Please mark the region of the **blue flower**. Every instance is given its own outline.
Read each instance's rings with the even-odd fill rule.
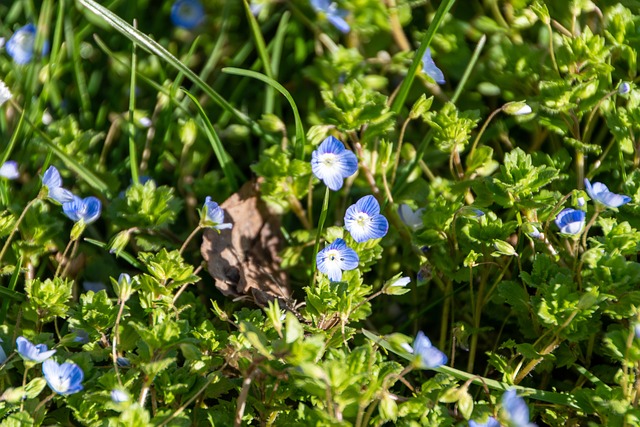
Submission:
[[[627,82],[623,82],[619,85],[618,90],[618,94],[620,95],[624,95],[628,94],[631,90],[631,85]]]
[[[224,212],[220,206],[215,202],[211,200],[211,197],[207,196],[204,203],[203,208],[201,215],[201,225],[207,227],[211,227],[217,230],[227,229],[231,229],[233,226],[233,224],[224,222]]]
[[[585,225],[585,219],[586,215],[584,211],[580,210],[576,210],[571,208],[566,208],[557,215],[555,220],[556,224],[559,228],[561,233],[571,235],[576,235],[581,232]]]
[[[422,62],[423,66],[422,71],[435,81],[436,83],[441,84],[445,84],[445,80],[443,72],[438,68],[432,58],[430,48],[427,48],[422,58]]]
[[[44,361],[42,368],[45,379],[50,388],[55,392],[59,394],[66,395],[75,393],[83,389],[82,383],[84,376],[82,369],[77,365],[73,363],[64,363],[60,365],[52,359]]]
[[[432,344],[426,335],[421,330],[417,334],[413,344],[413,353],[420,357],[420,367],[424,369],[431,369],[439,367],[447,363],[448,359],[444,353],[432,345]]]
[[[508,390],[503,394],[501,402],[504,409],[512,426],[519,427],[533,427],[536,425],[529,422],[529,410],[524,400],[516,394],[516,390],[513,388]]]
[[[48,350],[47,344],[41,344],[35,345],[23,336],[21,336],[16,339],[16,345],[18,354],[22,357],[22,359],[29,362],[40,363],[50,358],[57,350]]]
[[[0,177],[2,177],[11,180],[17,179],[19,176],[18,166],[17,162],[13,161],[7,161],[0,166]]]
[[[318,179],[322,180],[330,190],[337,191],[342,187],[344,179],[351,176],[357,172],[358,164],[356,155],[344,147],[343,143],[332,136],[329,136],[320,144],[317,150],[313,151],[311,163],[313,173]]]
[[[74,195],[71,201],[63,203],[62,207],[65,215],[77,223],[81,221],[85,224],[89,224],[92,223],[98,219],[101,213],[101,204],[100,200],[92,196],[83,199]]]
[[[358,267],[359,262],[359,258],[356,252],[352,249],[348,247],[343,239],[339,238],[319,252],[316,257],[317,266],[318,270],[329,277],[330,281],[340,281],[342,277],[342,270],[352,270]]]
[[[592,185],[586,177],[584,181],[586,190],[591,199],[609,208],[617,208],[631,201],[631,197],[625,195],[621,195],[611,192],[605,184],[598,182],[596,182]]]
[[[361,243],[371,239],[377,239],[385,236],[388,230],[388,222],[386,218],[380,214],[380,207],[376,199],[371,195],[363,197],[347,209],[344,220],[345,227],[356,242]]]
[[[60,204],[63,204],[72,200],[74,196],[69,190],[62,188],[62,180],[60,174],[55,166],[50,166],[44,173],[42,180],[43,187],[47,189],[47,197]]]
[[[422,216],[424,212],[424,208],[418,209],[414,212],[409,205],[401,204],[398,208],[398,214],[401,220],[410,228],[415,231],[423,226]]]
[[[198,26],[202,21],[204,17],[204,9],[201,3],[196,0],[177,0],[173,5],[171,11],[171,19],[174,25],[190,30]]]
[[[499,422],[493,417],[491,416],[490,415],[484,423],[481,423],[473,420],[469,420],[468,425],[470,427],[499,427],[501,426]]]
[[[316,12],[320,12],[325,14],[328,21],[341,32],[346,34],[350,31],[350,27],[344,18],[348,15],[347,11],[337,8],[337,4],[328,0],[311,0],[311,5]]]
[[[0,346],[0,365],[4,363],[6,361],[7,357],[5,352],[1,345]],[[3,342],[1,338],[0,339],[0,343],[2,343]]]
[[[6,51],[13,59],[16,64],[23,65],[29,63],[32,59],[33,55],[36,31],[36,27],[30,23],[17,30],[8,41],[6,45]]]
[[[115,403],[121,403],[126,402],[130,400],[130,396],[124,391],[117,389],[113,389],[110,394],[111,396],[111,400]]]

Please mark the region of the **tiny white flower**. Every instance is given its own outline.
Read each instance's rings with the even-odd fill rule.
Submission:
[[[8,87],[6,85],[1,79],[0,81],[0,106],[1,106],[12,98],[12,94]]]

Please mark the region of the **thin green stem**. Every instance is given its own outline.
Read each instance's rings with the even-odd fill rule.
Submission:
[[[315,285],[316,264],[315,260],[319,250],[320,241],[325,221],[327,216],[330,193],[329,187],[326,187],[322,209],[319,220],[318,225],[314,247],[314,251],[312,260],[312,285]]]
[[[203,227],[199,224],[190,234],[184,242],[181,247],[178,254],[182,254],[190,242],[195,236]]]

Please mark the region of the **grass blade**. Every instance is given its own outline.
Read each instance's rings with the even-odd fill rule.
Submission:
[[[304,156],[305,134],[301,119],[295,102],[290,93],[278,82],[260,73],[248,70],[228,67],[221,70],[225,73],[254,78],[264,82],[272,86],[282,94],[287,99],[290,104],[294,114],[296,131],[295,152],[295,157],[302,160]]]
[[[243,0],[243,2],[247,18],[250,24],[251,31],[255,41],[258,54],[263,65],[264,71],[267,77],[275,80],[271,61],[269,57],[264,39],[257,21],[251,11],[249,3],[247,0]],[[274,106],[275,90],[273,86],[268,86],[265,98],[265,102],[264,113],[272,113]]]
[[[445,0],[440,5],[432,22],[431,23],[416,52],[411,65],[404,80],[401,85],[397,95],[394,99],[391,106],[391,110],[398,114],[405,102],[405,101],[416,75],[416,73],[421,64],[422,58],[424,54],[446,14],[451,8],[455,2],[455,0]]]
[[[204,127],[215,154],[226,178],[230,184],[234,193],[238,189],[238,185],[235,176],[233,168],[233,162],[224,149],[223,145],[207,115],[195,96],[188,92],[185,88],[180,88],[192,101],[197,108],[200,116],[204,123]]]
[[[259,125],[242,112],[236,109],[189,68],[161,45],[151,38],[133,27],[117,15],[93,0],[76,0],[88,11],[104,21],[109,25],[136,44],[152,54],[156,55],[168,64],[182,73],[202,90],[225,111],[229,112],[242,124],[247,126],[256,134],[271,140],[272,138],[265,134]]]

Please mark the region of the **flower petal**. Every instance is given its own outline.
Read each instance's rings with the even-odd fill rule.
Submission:
[[[430,48],[427,48],[422,58],[422,62],[423,66],[422,71],[426,74],[431,78],[438,84],[444,84],[446,83],[443,72],[438,68],[432,58]]]

